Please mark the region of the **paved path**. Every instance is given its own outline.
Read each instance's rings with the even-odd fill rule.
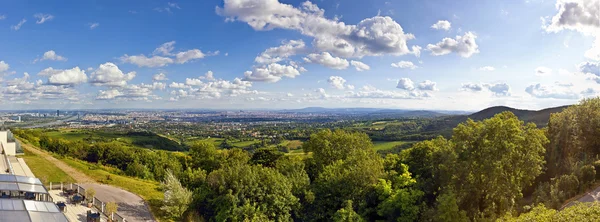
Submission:
[[[155,221],[149,211],[148,207],[145,203],[143,199],[136,195],[132,193],[112,186],[101,184],[80,184],[84,189],[93,188],[96,192],[96,198],[103,202],[114,202],[118,204],[118,213],[122,216],[128,221]]]
[[[84,188],[92,187],[95,189],[96,193],[95,197],[104,202],[114,202],[118,204],[118,213],[124,217],[127,221],[136,222],[155,221],[148,207],[142,198],[132,193],[116,187],[102,184],[97,184],[95,180],[74,168],[55,158],[45,151],[35,148],[29,144],[22,143],[22,147],[26,150],[44,158],[51,162],[70,176],[80,185]]]
[[[583,197],[580,197],[580,198],[570,202],[563,207],[562,209],[569,207],[576,204],[578,202],[599,202],[600,200],[600,186],[591,191],[586,193]]]

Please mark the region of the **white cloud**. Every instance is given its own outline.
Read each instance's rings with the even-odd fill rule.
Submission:
[[[268,65],[254,68],[253,71],[246,71],[244,74],[245,77],[244,80],[251,81],[277,82],[283,77],[295,78],[296,76],[300,75],[300,71],[298,71],[295,67],[291,66],[278,64],[277,63],[273,63]]]
[[[193,49],[186,51],[177,53],[175,59],[176,63],[181,64],[183,64],[187,62],[192,60],[201,59],[205,57],[206,56],[201,50],[197,49]]]
[[[168,86],[171,88],[182,89],[191,88],[184,83],[182,83],[173,82]]]
[[[255,62],[262,64],[267,64],[279,62],[284,60],[305,50],[305,44],[303,40],[292,40],[288,41],[284,41],[280,46],[276,47],[272,47],[266,50],[259,55],[255,58]]]
[[[465,91],[478,92],[485,91],[483,90],[490,92],[496,96],[510,96],[511,94],[509,85],[505,83],[493,83],[495,84],[487,83],[463,83],[461,89],[461,90]]]
[[[174,62],[172,58],[159,56],[146,57],[146,56],[142,54],[138,55],[129,56],[126,54],[120,58],[121,61],[125,63],[135,64],[139,67],[163,67]]]
[[[203,85],[203,83],[200,79],[190,78],[186,78],[185,84],[189,86],[198,86]]]
[[[363,99],[361,98],[374,99],[422,99],[432,97],[432,95],[427,92],[411,91],[401,91],[403,92],[395,91],[389,91],[381,90],[369,85],[364,85],[359,92],[349,92],[344,96],[347,98],[358,98]]]
[[[322,52],[321,54],[315,54],[315,53],[307,55],[304,59],[306,62],[317,63],[330,68],[335,69],[345,69],[349,66],[349,62],[345,59],[344,59],[337,57],[332,56],[330,53],[326,52]]]
[[[53,85],[74,85],[87,82],[88,79],[86,74],[84,70],[82,70],[78,67],[73,67],[75,68],[64,70],[55,70],[55,72],[49,76],[48,80],[48,84]]]
[[[564,30],[573,30],[581,33],[585,35],[593,36],[596,38],[592,46],[584,55],[589,59],[600,60],[600,2],[597,0],[558,0],[556,4],[557,14],[552,17],[548,24],[546,24],[546,19],[542,18],[543,23],[543,28],[545,28],[547,32],[558,32]]]
[[[411,91],[415,89],[414,84],[409,78],[401,78],[400,80],[399,78],[396,88],[407,90]]]
[[[97,23],[93,23],[89,24],[89,29],[92,30],[98,27],[100,24],[96,22]]]
[[[96,99],[101,100],[110,100],[123,95],[123,93],[116,89],[111,89],[107,90],[100,90],[98,95],[96,98]]]
[[[552,73],[552,69],[546,67],[540,66],[535,69],[535,75],[538,76],[547,76],[551,74]]]
[[[314,37],[313,44],[318,50],[330,52],[337,56],[348,57],[374,56],[387,54],[400,55],[411,53],[405,41],[415,38],[412,34],[404,32],[401,26],[389,17],[377,16],[363,20],[356,25],[348,25],[339,21],[326,18],[323,10],[316,5],[308,1],[302,3],[300,7],[284,4],[276,0],[261,1],[247,0],[225,0],[223,7],[217,7],[216,12],[220,15],[226,17],[226,21],[241,21],[246,23],[256,30],[288,29],[297,31],[306,36]]]
[[[417,88],[420,90],[427,91],[438,91],[438,89],[436,87],[436,83],[429,80],[426,80],[418,84]]]
[[[9,70],[10,67],[9,64],[4,61],[0,61],[0,74],[5,72]]]
[[[172,10],[170,9],[181,9],[177,3],[168,2],[166,7],[160,7],[154,8],[155,11],[162,12],[166,12],[170,14],[172,13]]]
[[[466,58],[470,57],[474,54],[479,53],[478,46],[476,42],[477,37],[473,32],[468,32],[461,36],[456,36],[456,39],[449,38],[445,38],[440,42],[436,43],[435,45],[431,44],[427,44],[427,49],[432,52],[430,53],[435,56],[445,55],[453,52],[456,53],[462,57]]]
[[[169,56],[173,54],[170,53],[174,50],[174,44],[177,42],[173,41],[168,42],[164,43],[153,51],[154,56],[155,55],[159,55],[160,54],[165,56]]]
[[[3,20],[7,18],[7,16],[3,14],[0,14],[0,20]]]
[[[419,46],[412,46],[412,55],[413,53],[416,57],[420,57],[421,49],[423,49]]]
[[[370,70],[370,66],[369,66],[366,64],[359,61],[352,60],[350,63],[353,67],[354,66],[357,71],[361,71]]]
[[[544,85],[539,83],[537,84],[528,86],[525,91],[532,96],[538,98],[544,98],[565,99],[579,99],[579,94],[575,92],[570,88],[557,85]]]
[[[415,69],[419,67],[415,65],[412,62],[408,61],[399,61],[401,62],[393,63],[390,65],[393,67],[407,69]]]
[[[210,81],[215,80],[214,75],[214,73],[213,72],[209,70],[209,71],[206,72],[205,75],[200,77],[200,79],[205,79]]]
[[[346,88],[345,84],[346,82],[346,80],[339,76],[330,76],[328,80],[328,83],[334,88],[339,89],[341,90]]]
[[[159,73],[154,75],[153,76],[153,81],[164,81],[169,79],[165,76],[167,75],[163,73]]]
[[[36,24],[42,24],[53,19],[54,17],[53,15],[47,14],[38,13],[33,16],[37,19]]]
[[[51,50],[44,53],[43,56],[40,60],[44,60],[61,61],[67,61],[67,58],[64,57],[57,54],[56,53],[55,51]]]
[[[135,71],[130,72],[125,74],[119,69],[117,65],[112,63],[108,62],[100,65],[95,71],[91,73],[90,78],[90,83],[91,83],[97,86],[118,87],[122,87],[126,85],[128,81],[132,80],[136,75]]]
[[[485,67],[480,67],[479,70],[482,71],[494,71],[495,69],[494,67],[490,66],[483,66]]]
[[[26,19],[22,19],[19,23],[13,26],[11,26],[11,29],[15,30],[19,30],[23,24],[24,24],[28,21]]]
[[[449,30],[451,27],[451,23],[449,21],[445,20],[439,20],[434,24],[430,27],[437,30]]]

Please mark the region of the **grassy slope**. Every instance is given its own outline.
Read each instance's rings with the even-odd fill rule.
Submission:
[[[167,221],[167,219],[162,217],[162,214],[160,209],[164,195],[159,189],[160,185],[158,182],[148,180],[144,180],[125,176],[117,175],[109,172],[111,169],[107,167],[100,167],[83,161],[70,158],[61,158],[61,160],[70,166],[84,173],[99,182],[119,187],[136,194],[140,196],[147,201],[154,216],[161,221]],[[110,174],[110,180],[106,179]]]
[[[29,152],[25,150],[25,155],[21,156],[25,161],[31,170],[44,184],[48,184],[50,182],[61,182],[70,183],[75,182],[75,180],[59,168],[49,161],[42,157]]]

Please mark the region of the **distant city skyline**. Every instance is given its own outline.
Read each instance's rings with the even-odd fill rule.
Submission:
[[[331,1],[263,0],[147,1],[76,1],[56,2],[36,0],[32,1],[12,1],[0,3],[0,74],[0,110],[155,109],[269,110],[314,107],[337,108],[357,108],[361,107],[424,110],[460,110],[473,111],[499,105],[532,110],[574,104],[581,99],[600,95],[600,0],[586,0],[450,1],[335,0]]]

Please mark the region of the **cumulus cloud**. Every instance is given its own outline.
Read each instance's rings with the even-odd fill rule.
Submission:
[[[126,85],[128,81],[132,80],[136,76],[136,72],[134,71],[125,74],[121,71],[118,66],[113,63],[107,62],[108,63],[101,64],[95,71],[91,73],[90,78],[90,83],[97,86],[118,87],[122,87]]]
[[[417,85],[417,87],[419,90],[428,91],[437,91],[438,89],[436,87],[436,83],[429,80],[425,80]]]
[[[408,61],[399,61],[401,62],[393,63],[390,65],[393,67],[407,69],[415,69],[419,67],[415,65],[412,62]]]
[[[163,44],[156,48],[153,52],[154,55],[160,55],[169,56],[173,54],[171,53],[174,49],[174,44],[177,42],[173,41],[171,41],[169,42],[163,43]]]
[[[449,30],[451,27],[451,23],[449,21],[445,20],[440,20],[431,26],[432,29],[441,30]]]
[[[544,18],[542,18],[544,28],[549,32],[558,32],[564,30],[573,30],[589,36],[593,36],[596,38],[592,46],[592,48],[585,52],[584,56],[590,59],[600,60],[600,2],[597,0],[558,0],[556,4],[557,14],[553,16],[549,22]]]
[[[289,65],[283,65],[276,63],[271,64],[259,67],[255,67],[252,71],[246,71],[244,74],[245,77],[244,80],[249,81],[278,82],[283,77],[294,78],[300,74],[299,70],[293,66]]]
[[[54,50],[50,50],[50,51],[45,52],[40,60],[41,61],[45,60],[60,61],[67,61],[67,58],[64,57],[57,54],[56,53]],[[38,61],[37,59],[34,61]]]
[[[432,97],[432,95],[427,92],[413,91],[391,91],[381,90],[369,85],[367,85],[362,87],[359,91],[355,92],[349,92],[344,96],[347,98],[359,98],[380,99],[422,99]]]
[[[64,70],[56,70],[49,76],[48,80],[48,84],[53,85],[74,85],[87,82],[88,79],[86,74],[84,70],[82,70],[78,67],[73,67],[75,68]]]
[[[532,96],[538,98],[542,98],[565,99],[579,99],[579,94],[573,91],[570,87],[566,87],[557,85],[544,85],[539,83],[537,84],[528,86],[525,91]]]
[[[504,83],[496,83],[490,84],[492,83],[463,83],[461,89],[461,90],[475,92],[488,91],[492,93],[496,96],[509,96],[511,95],[510,91],[510,87],[508,84]]]
[[[11,26],[11,29],[16,30],[14,31],[20,30],[21,26],[27,22],[27,20],[26,19],[22,19],[18,24]]]
[[[165,76],[167,75],[163,73],[159,73],[154,75],[153,76],[153,81],[164,81],[169,79]]]
[[[494,67],[490,66],[483,66],[485,67],[480,67],[479,70],[482,71],[494,71],[495,69]]]
[[[409,78],[401,78],[400,80],[399,78],[396,88],[407,90],[411,91],[415,89],[414,84]]]
[[[0,74],[1,74],[9,70],[10,67],[9,64],[4,61],[0,61]]]
[[[346,80],[339,76],[330,76],[328,80],[328,83],[334,88],[339,89],[341,90],[346,88],[345,84],[346,82]]]
[[[552,70],[552,69],[546,67],[540,66],[535,69],[535,75],[538,76],[547,76],[551,74]]]
[[[306,36],[313,37],[313,45],[321,51],[330,52],[337,56],[349,57],[375,56],[388,54],[401,55],[411,53],[407,45],[407,41],[414,38],[412,34],[404,32],[403,28],[390,17],[377,16],[365,19],[354,25],[348,25],[335,19],[329,19],[324,16],[325,11],[309,1],[304,2],[298,7],[282,3],[277,0],[256,1],[252,0],[225,0],[223,7],[217,7],[216,12],[220,15],[226,17],[226,21],[240,21],[246,23],[256,30],[288,29],[297,31]]]
[[[589,80],[593,80],[600,84],[600,62],[583,62],[578,65],[577,68],[579,72],[584,74],[585,75],[586,75]]]
[[[206,72],[205,75],[200,77],[200,79],[205,79],[210,81],[215,80],[214,75],[214,73],[213,72],[209,70],[209,71]]]
[[[305,44],[303,40],[291,40],[287,41],[283,41],[281,46],[276,47],[272,47],[266,50],[259,55],[255,58],[255,62],[261,64],[267,64],[279,62],[284,60],[305,50]]]
[[[350,63],[353,67],[354,66],[357,71],[363,71],[371,69],[369,68],[371,67],[366,64],[359,61],[352,60]]]
[[[183,64],[188,62],[192,60],[201,59],[205,57],[206,55],[201,50],[197,49],[194,49],[186,51],[177,53],[175,59],[176,57],[175,61],[179,64]]]
[[[34,17],[35,18],[37,19],[36,24],[42,24],[53,19],[54,17],[53,15],[47,14],[37,13],[39,14],[35,14]]]
[[[165,66],[174,62],[172,58],[159,56],[146,57],[144,54],[130,56],[126,54],[120,58],[121,61],[125,63],[135,64],[139,67],[161,67]]]
[[[326,52],[321,52],[323,53],[317,54],[313,53],[308,55],[304,59],[306,62],[317,63],[330,68],[335,69],[345,69],[349,66],[349,62],[345,59],[337,57],[332,56],[330,53]]]
[[[163,67],[173,63],[182,64],[195,60],[204,58],[204,57],[212,55],[217,55],[218,51],[211,53],[204,53],[198,49],[193,49],[176,53],[173,53],[175,41],[172,41],[164,43],[155,49],[150,57],[142,54],[138,55],[134,55],[130,56],[126,54],[119,59],[123,62],[126,63],[134,64],[140,67]]]
[[[450,38],[444,38],[442,41],[435,44],[428,44],[427,47],[428,50],[432,52],[430,53],[435,56],[445,55],[453,52],[458,54],[460,56],[466,58],[470,57],[474,54],[479,53],[478,46],[476,42],[477,36],[471,32],[467,32],[462,36],[458,36],[454,39]]]

